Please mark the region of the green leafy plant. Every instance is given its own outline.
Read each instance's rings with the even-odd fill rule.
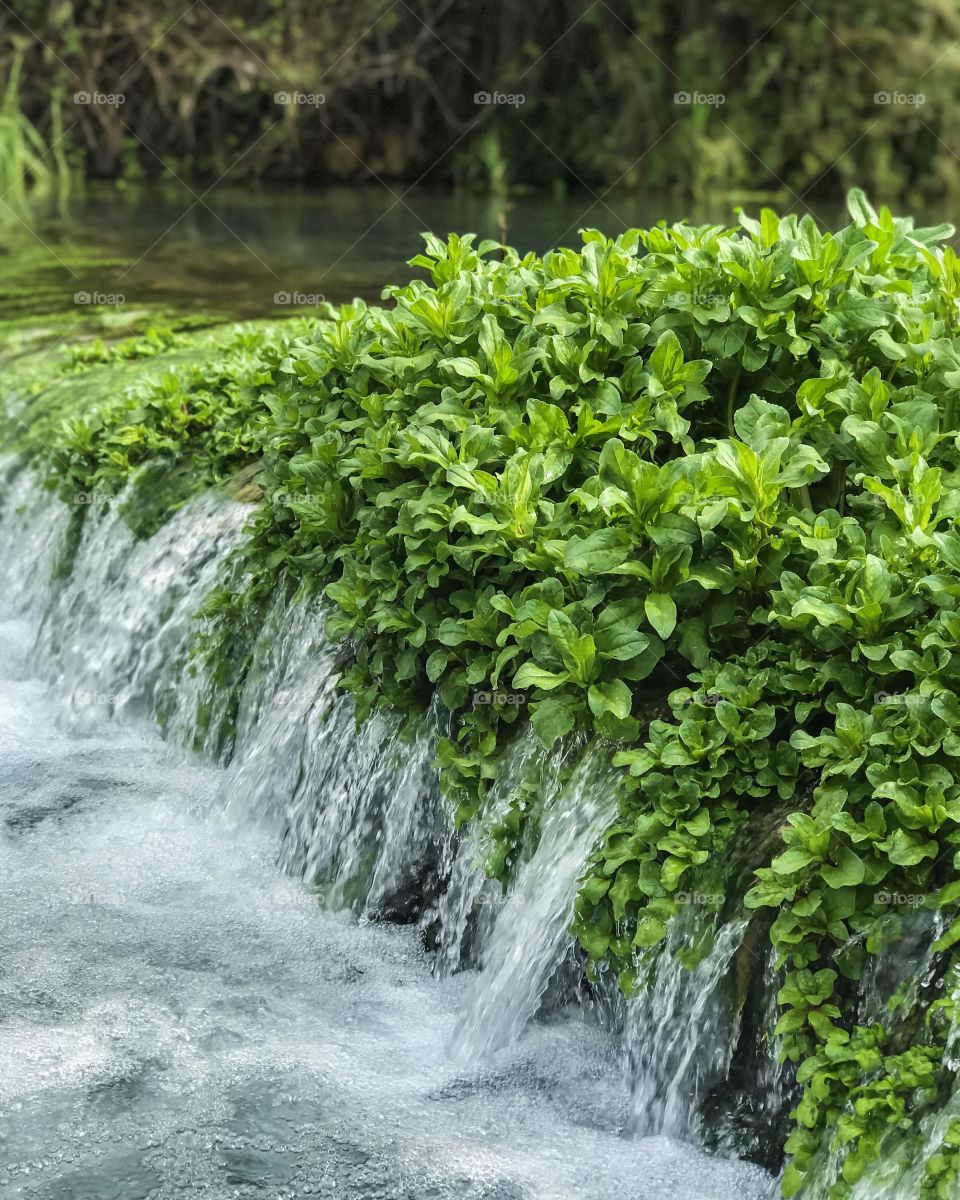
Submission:
[[[768,936],[781,976],[777,1035],[795,1087],[783,1193],[842,1198],[881,1161],[907,1164],[925,1151],[920,1129],[950,1112],[958,995],[960,824],[960,448],[955,401],[960,379],[960,271],[945,228],[919,229],[851,192],[847,227],[825,233],[809,217],[741,216],[737,227],[659,226],[609,239],[587,230],[581,248],[534,257],[451,234],[413,261],[432,278],[385,291],[389,308],[353,303],[303,331],[235,344],[213,368],[175,371],[63,433],[72,487],[118,489],[153,460],[201,465],[205,481],[258,458],[263,497],[229,575],[204,608],[207,667],[236,688],[257,609],[277,586],[328,597],[330,634],[351,648],[341,683],[353,693],[359,722],[377,705],[399,710],[413,726],[437,697],[447,715],[436,761],[457,822],[487,822],[490,873],[507,882],[522,849],[537,837],[539,790],[529,783],[492,813],[487,802],[507,758],[531,728],[546,750],[568,754],[589,741],[612,743],[621,772],[617,813],[585,864],[573,924],[591,973],[615,971],[625,992],[643,988],[685,893],[719,895],[677,955],[690,968],[709,950],[720,920],[750,921],[744,944]],[[944,1125],[922,1171],[922,1198],[946,1196],[957,1183],[956,1121]],[[926,959],[918,978],[878,983],[906,930],[919,924]],[[518,703],[477,703],[477,695],[510,694]]]

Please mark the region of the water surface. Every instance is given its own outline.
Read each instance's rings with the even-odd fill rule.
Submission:
[[[603,1031],[569,1018],[532,1028],[509,1055],[464,1067],[448,1054],[465,978],[435,981],[413,929],[360,923],[327,911],[275,865],[276,843],[263,828],[226,820],[216,796],[222,772],[202,765],[177,763],[151,729],[71,716],[71,698],[33,678],[28,663],[34,630],[23,621],[6,621],[0,635],[0,1195],[41,1200],[140,1200],[327,1195],[354,1200],[439,1200],[488,1197],[500,1200],[760,1200],[770,1183],[756,1168],[705,1156],[689,1146],[663,1138],[632,1140],[623,1135],[629,1104],[615,1045]]]
[[[734,224],[737,197],[723,196],[699,204],[669,194],[623,195],[613,191],[558,196],[528,194],[506,199],[381,183],[322,189],[216,187],[210,191],[166,186],[90,184],[64,215],[0,229],[0,261],[21,283],[0,305],[0,316],[97,306],[131,312],[145,305],[249,318],[315,308],[320,298],[339,304],[357,296],[376,302],[387,283],[403,283],[414,274],[406,263],[423,248],[421,233],[473,232],[480,238],[499,240],[504,221],[509,242],[523,252],[542,253],[558,245],[579,245],[578,230],[594,227],[611,236],[630,228],[687,219]],[[841,219],[837,204],[818,209],[816,215],[829,224]]]

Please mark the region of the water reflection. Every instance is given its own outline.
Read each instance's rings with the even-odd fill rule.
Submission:
[[[512,201],[383,185],[313,191],[288,189],[181,189],[91,185],[82,199],[73,203],[68,216],[0,230],[0,256],[7,286],[0,302],[0,318],[74,311],[91,302],[131,310],[147,305],[237,317],[254,317],[311,307],[320,296],[338,304],[357,296],[376,301],[387,282],[403,282],[412,275],[406,261],[421,250],[420,232],[471,231],[496,240],[505,217],[510,242],[522,250],[544,251],[555,245],[577,243],[577,229],[594,226],[609,234],[662,219],[733,222],[733,197],[698,205],[666,195],[519,196]],[[838,216],[835,206],[816,215],[831,224]]]

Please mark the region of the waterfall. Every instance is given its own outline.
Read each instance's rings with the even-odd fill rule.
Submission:
[[[5,457],[0,463],[0,480],[6,480],[0,499],[0,561],[7,564],[4,581],[8,611],[43,613],[51,601],[54,590],[53,576],[58,554],[66,536],[71,514],[66,506],[53,501],[28,472],[16,471],[16,461]]]
[[[436,922],[437,972],[444,977],[476,964],[454,1040],[460,1054],[482,1055],[514,1044],[536,1012],[552,978],[572,949],[568,929],[578,874],[615,808],[615,775],[596,751],[586,754],[565,784],[558,783],[562,757],[548,755],[530,731],[518,739],[505,759],[482,815],[464,835],[451,834],[431,766],[435,719],[426,718],[418,735],[402,740],[396,718],[377,713],[357,731],[351,699],[337,690],[342,652],[325,638],[323,603],[288,599],[281,588],[266,615],[238,700],[235,745],[218,792],[221,806],[237,820],[255,819],[279,830],[281,865],[333,906],[396,919]],[[76,721],[101,710],[124,719],[163,712],[169,739],[191,745],[198,711],[226,703],[210,679],[190,666],[188,651],[196,625],[194,614],[240,539],[249,509],[220,495],[204,494],[185,505],[151,538],[138,542],[119,516],[122,501],[101,505],[87,517],[69,576],[53,586],[49,578],[71,514],[21,475],[9,494],[0,543],[24,583],[18,604],[40,609],[39,660],[57,671],[57,686],[69,699]],[[490,850],[489,831],[510,804],[519,780],[532,769],[540,775],[541,828],[535,846],[518,867],[506,896],[482,871]],[[649,1001],[680,1013],[701,986],[704,966],[687,981],[682,971],[659,978]],[[668,1023],[676,1092],[687,1078],[688,1042]],[[655,1089],[666,1059],[658,1052],[651,1058],[648,1087]],[[690,1009],[692,1031],[704,1013],[704,1001]],[[683,1123],[665,1117],[650,1128],[679,1129]],[[709,962],[722,972],[724,938]]]
[[[508,749],[479,818],[470,825],[464,836],[448,839],[441,871],[448,884],[438,902],[439,943],[437,953],[437,969],[442,976],[451,975],[469,962],[473,954],[488,941],[503,903],[500,884],[484,875],[484,866],[491,852],[490,830],[507,811],[521,780],[532,769],[542,771],[546,753],[531,729],[527,729]]]
[[[436,946],[434,972],[457,1005],[444,1041],[460,1064],[509,1063],[518,1050],[541,1043],[533,1023],[556,981],[581,975],[569,927],[577,884],[587,857],[616,811],[616,776],[605,751],[576,745],[548,753],[528,729],[508,751],[481,813],[464,832],[453,832],[432,764],[440,714],[430,711],[411,735],[390,713],[377,713],[357,730],[351,698],[337,689],[346,649],[327,640],[323,602],[289,597],[291,588],[279,588],[265,614],[232,708],[235,728],[219,770],[212,805],[220,820],[238,829],[263,828],[272,840],[279,865],[329,908],[349,909],[359,916],[419,924]],[[64,703],[66,728],[82,733],[111,717],[139,729],[145,717],[161,717],[168,743],[216,760],[222,749],[214,737],[196,737],[200,712],[213,730],[225,718],[230,699],[189,653],[197,631],[196,612],[242,538],[249,508],[214,492],[194,498],[149,539],[137,541],[120,518],[121,500],[89,512],[66,577],[50,579],[68,539],[71,510],[39,489],[23,474],[9,487],[0,523],[0,550],[17,585],[7,600],[40,628],[32,656]],[[724,1071],[736,1034],[736,1016],[724,1007],[721,984],[742,934],[742,924],[719,930],[713,952],[689,975],[664,954],[651,991],[626,1009],[636,1132],[688,1137],[695,1133],[692,1111],[706,1086]],[[537,793],[506,891],[485,875],[493,831],[531,779]],[[610,1082],[604,1095],[618,1126],[629,1124],[621,1082]]]
[[[615,1039],[585,1025],[530,1030],[521,1051],[490,1068],[453,1063],[447,1053],[465,975],[442,982],[433,977],[414,929],[331,914],[275,862],[279,830],[251,820],[241,804],[226,821],[216,798],[225,770],[196,758],[178,762],[150,724],[94,709],[79,727],[59,691],[29,674],[37,622],[0,613],[0,1194],[25,1200],[191,1198],[403,1197],[412,1200],[611,1200],[762,1200],[768,1180],[760,1170],[663,1139],[635,1141],[620,1136],[626,1096],[617,1072]]]
[[[732,921],[715,929],[712,948],[692,971],[681,965],[676,952],[686,943],[703,936],[696,904],[690,903],[670,923],[666,943],[642,954],[639,973],[642,977],[646,963],[652,963],[653,982],[629,1004],[626,1035],[628,1070],[632,1082],[634,1126],[638,1133],[694,1137],[698,1130],[698,1106],[710,1085],[723,1078],[730,1063],[739,1034],[739,1010],[724,993],[723,984],[742,941],[747,921]]]
[[[239,542],[249,509],[215,494],[202,495],[178,511],[153,537],[139,542],[119,516],[123,499],[97,505],[87,517],[68,577],[53,579],[53,569],[63,549],[71,514],[24,475],[18,478],[6,501],[1,549],[22,594],[10,597],[16,607],[40,618],[36,660],[56,673],[55,685],[80,723],[97,710],[118,716],[151,717],[167,708],[175,733],[192,732],[204,682],[191,674],[187,654],[195,627],[194,612],[216,581],[225,555]]]
[[[587,753],[567,783],[557,787],[545,798],[538,844],[530,859],[523,864],[483,947],[480,969],[454,1038],[460,1055],[471,1056],[488,1053],[513,1043],[536,1012],[553,973],[570,943],[568,929],[573,913],[577,877],[582,873],[587,855],[615,812],[616,798],[613,773],[597,753]]]
[[[323,634],[324,612],[315,604],[290,603],[279,593],[256,642],[239,701],[235,747],[219,796],[228,812],[275,822],[282,830],[281,865],[324,894],[328,903],[396,917],[414,917],[411,898],[438,861],[446,831],[438,809],[430,732],[404,744],[391,717],[375,717],[357,732],[350,698],[337,691],[339,653]],[[240,542],[249,508],[215,494],[201,495],[184,506],[150,538],[139,542],[121,519],[122,497],[89,513],[69,576],[54,586],[50,579],[71,513],[23,476],[9,495],[0,547],[15,567],[10,576],[23,580],[17,606],[41,616],[36,659],[56,672],[56,686],[79,724],[102,712],[124,719],[162,715],[171,742],[216,753],[213,743],[195,740],[198,712],[205,707],[211,731],[228,699],[189,659],[197,609],[217,581],[229,552]]]
[[[776,968],[776,952],[771,945],[767,950],[764,963],[757,1050],[758,1066],[756,1085],[756,1106],[764,1119],[764,1124],[769,1128],[785,1109],[788,1095],[788,1088],[784,1067],[779,1057],[781,1037],[776,1033],[780,1012],[777,996],[783,982],[782,972]]]

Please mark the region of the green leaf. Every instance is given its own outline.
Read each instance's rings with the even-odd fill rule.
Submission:
[[[672,597],[664,593],[649,593],[644,599],[644,607],[647,618],[660,637],[668,638],[675,628],[677,621],[677,609]]]
[[[523,664],[513,676],[513,685],[518,688],[534,687],[543,690],[552,690],[566,683],[570,677],[568,672],[551,672],[529,662]]]
[[[803,847],[792,847],[774,859],[771,864],[772,868],[780,874],[792,874],[803,869],[813,861],[813,855]]]
[[[602,574],[622,565],[630,552],[631,542],[625,532],[614,529],[601,529],[583,538],[575,536],[568,540],[564,549],[564,566],[569,570],[582,574]]]
[[[559,610],[554,610],[549,613],[548,624],[548,633],[556,646],[571,677],[583,686],[589,683],[592,677],[596,658],[596,648],[592,635],[579,633],[569,616]]]
[[[838,853],[836,866],[824,863],[820,869],[820,875],[829,886],[836,888],[855,886],[863,882],[866,873],[864,863],[854,851],[846,847],[841,847]]]
[[[575,724],[575,717],[570,705],[559,699],[549,698],[531,706],[531,722],[540,740],[547,748],[551,748],[557,740],[572,731]]]
[[[877,214],[870,204],[863,190],[859,188],[851,188],[847,194],[847,209],[854,223],[862,227],[868,225],[876,224]]]
[[[594,715],[599,718],[606,712],[610,712],[619,719],[624,719],[630,715],[632,707],[632,698],[629,688],[622,680],[616,679],[592,685],[588,690],[588,700],[589,706]]]
[[[636,928],[633,939],[633,944],[642,949],[648,949],[663,940],[666,935],[666,925],[657,917],[648,913],[641,912],[637,920]]]

